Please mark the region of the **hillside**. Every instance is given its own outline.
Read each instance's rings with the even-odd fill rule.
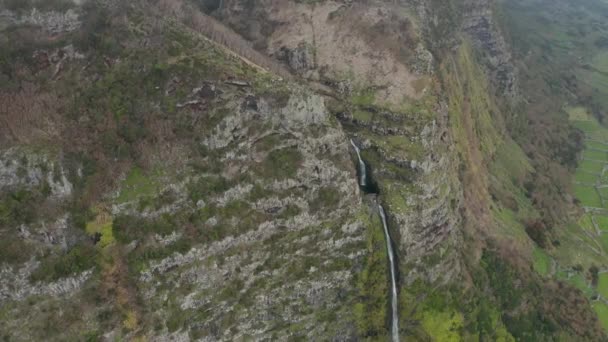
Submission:
[[[603,341],[608,331],[608,219],[606,167],[608,160],[607,96],[608,2],[586,0],[577,7],[566,1],[384,1],[115,0],[0,0],[0,332],[5,341],[79,340],[204,341],[294,340],[371,341]]]

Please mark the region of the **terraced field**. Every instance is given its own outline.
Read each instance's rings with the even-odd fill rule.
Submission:
[[[608,129],[602,126],[581,107],[567,108],[567,110],[574,125],[585,133],[585,148],[574,178],[575,190],[575,195],[582,205],[589,212],[593,211],[598,216],[604,216],[608,214]]]
[[[599,281],[594,289],[589,280],[582,277],[580,273],[571,271],[567,272],[558,272],[556,276],[571,283],[583,291],[593,302],[593,306],[603,326],[608,329],[608,274],[603,268],[601,261],[608,253],[608,129],[604,127],[582,107],[566,108],[572,122],[585,133],[585,147],[573,181],[575,188],[575,195],[585,210],[585,214],[580,219],[577,227],[571,227],[572,230],[582,231],[584,234],[575,235],[579,245],[589,251],[588,255],[596,255],[600,261]],[[579,252],[577,256],[582,256]]]

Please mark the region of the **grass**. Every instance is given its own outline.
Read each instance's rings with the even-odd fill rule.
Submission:
[[[593,61],[593,66],[597,69],[604,72],[608,72],[608,51],[604,51],[594,56]]]
[[[596,140],[597,141],[589,140],[585,141],[585,150],[584,152],[585,158],[590,158],[589,155],[600,156],[597,152],[601,153],[600,149],[608,151],[608,129],[603,126],[593,117],[589,113],[584,107],[566,107],[565,110],[568,113],[573,125],[583,131],[588,138]],[[603,156],[600,160],[605,160],[607,156]]]
[[[608,252],[608,234],[602,234],[599,239],[603,249],[604,249],[605,252]]]
[[[95,220],[89,222],[86,226],[86,231],[90,236],[99,235],[99,246],[103,248],[108,246],[115,242],[113,231],[113,221],[111,216],[107,213],[99,209]]]
[[[124,181],[122,182],[119,195],[116,201],[119,203],[129,202],[145,196],[149,196],[153,195],[159,191],[160,183],[152,176],[148,175],[141,169],[135,166],[129,173]]]
[[[602,171],[605,164],[603,163],[585,159],[579,164],[579,168],[589,173],[597,174],[599,175]]]
[[[568,280],[569,284],[570,283],[575,287],[579,289],[588,296],[592,295],[592,290],[589,286],[586,279],[582,274],[578,273],[574,274],[576,275],[570,277]]]
[[[580,169],[579,168],[575,174],[575,181],[581,183],[588,185],[594,185],[598,179],[598,175],[597,174],[589,173]]]
[[[598,215],[594,216],[596,222],[600,230],[604,232],[608,232],[608,216],[602,215]]]
[[[356,93],[356,94],[352,96],[351,101],[353,104],[363,106],[373,105],[375,100],[375,93],[373,90],[369,89],[364,89],[366,90],[361,90]]]
[[[594,187],[577,185],[576,184],[574,193],[576,198],[580,200],[583,206],[601,208],[602,204],[599,195]]]
[[[368,111],[358,109],[354,111],[353,115],[354,119],[355,119],[362,122],[370,122],[372,119],[372,114]]]
[[[588,283],[586,279],[582,274],[578,272],[559,270],[556,274],[556,278],[566,282],[572,286],[582,291],[585,295],[585,296],[589,297],[593,295],[593,290]]]
[[[603,144],[605,143],[589,140],[588,139],[585,143],[585,147],[588,149],[600,150],[603,151],[608,151],[608,144]]]
[[[603,297],[608,299],[608,273],[600,273],[599,275],[599,279],[597,287],[598,293]]]
[[[566,225],[562,229],[558,230],[558,238],[560,242],[560,247],[556,249],[552,254],[561,266],[573,266],[579,264],[586,268],[590,267],[593,264],[603,264],[607,262],[606,257],[598,254],[588,246],[592,246],[596,249],[601,248],[597,237],[589,236],[582,227],[587,221],[584,215],[579,222]]]
[[[372,133],[366,133],[366,136],[374,141],[378,147],[385,151],[389,156],[400,157],[407,156],[407,159],[414,160],[420,160],[423,156],[424,150],[421,144],[417,142],[412,142],[408,137],[399,135],[391,136],[384,136]]]
[[[588,232],[593,233],[595,230],[592,220],[590,215],[584,215],[579,221],[578,223],[580,227]]]
[[[600,322],[604,330],[608,331],[608,306],[605,304],[601,302],[595,302],[591,305],[598,316]]]
[[[574,126],[586,133],[591,134],[597,131],[599,128],[596,124],[596,123],[590,120],[578,120],[573,122]]]
[[[565,109],[566,111],[569,115],[570,120],[575,121],[589,121],[589,117],[587,111],[584,107],[578,106],[576,107],[568,107]]]
[[[533,251],[533,262],[534,270],[538,273],[543,276],[547,276],[549,274],[551,265],[551,258],[543,250],[539,248],[535,248]]]
[[[521,222],[518,218],[515,212],[507,208],[501,208],[495,207],[493,212],[494,216],[501,224],[500,226],[508,236],[514,238],[523,243],[529,239],[524,227]]]
[[[581,72],[586,82],[590,85],[598,90],[599,92],[604,94],[608,93],[608,76],[598,72],[594,71],[582,70]]]
[[[606,161],[608,160],[608,154],[605,152],[600,151],[591,149],[588,149],[584,151],[584,158],[587,159]]]
[[[607,199],[608,199],[608,188],[605,188],[601,187],[597,189],[597,190],[602,198]]]

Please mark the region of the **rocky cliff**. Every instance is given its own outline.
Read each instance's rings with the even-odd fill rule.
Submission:
[[[385,208],[397,258],[399,333],[406,340],[512,340],[523,337],[599,339],[602,333],[588,303],[568,286],[550,284],[530,271],[526,253],[533,244],[529,238],[515,244],[512,235],[526,232],[509,218],[503,194],[522,186],[518,181],[533,170],[527,158],[506,130],[500,93],[510,100],[519,97],[518,79],[509,48],[494,22],[491,2],[273,1],[58,1],[49,7],[33,0],[20,5],[7,1],[0,13],[0,74],[0,193],[0,330],[6,340],[155,340],[159,341],[304,340],[387,340],[390,328],[388,260],[378,204]],[[553,295],[573,298],[575,314],[590,323],[585,327],[553,309],[557,303]],[[370,186],[358,188],[357,159],[350,141],[360,147]],[[529,199],[507,197],[535,214]]]

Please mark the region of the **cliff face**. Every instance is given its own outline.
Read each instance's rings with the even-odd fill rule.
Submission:
[[[384,241],[367,233],[380,228],[378,215],[360,197],[348,137],[326,108],[324,99],[304,86],[281,80],[187,27],[161,17],[163,7],[145,9],[140,3],[105,5],[91,9],[73,8],[94,27],[81,26],[63,34],[37,27],[2,33],[8,37],[18,34],[33,56],[52,56],[69,45],[81,58],[49,59],[39,70],[27,54],[7,61],[9,83],[3,85],[3,97],[21,103],[3,103],[2,119],[15,135],[5,136],[0,164],[2,263],[0,293],[3,309],[0,329],[8,340],[69,339],[127,339],[140,336],[158,340],[233,340],[237,338],[266,338],[347,339],[357,335],[352,308],[360,302],[360,272],[368,266],[367,256]],[[46,106],[57,109],[52,131],[34,120],[19,121],[19,116],[34,103],[56,98],[66,99]],[[36,126],[42,131],[23,134]],[[18,46],[8,53],[22,54]],[[74,311],[83,315],[61,314]]]
[[[406,283],[413,281],[418,273],[434,281],[440,278],[447,280],[459,275],[458,261],[443,254],[453,251],[458,243],[458,211],[461,196],[449,131],[446,105],[437,97],[438,80],[434,77],[435,62],[431,53],[425,46],[422,31],[424,23],[416,14],[421,5],[376,2],[366,3],[348,3],[328,1],[311,4],[292,2],[266,2],[258,6],[249,6],[243,1],[225,1],[222,8],[213,14],[253,41],[269,55],[283,61],[296,73],[311,81],[324,84],[345,100],[337,104],[332,108],[346,129],[363,146],[363,157],[369,162],[382,199],[386,204],[399,244],[400,261],[407,266],[402,274]],[[429,266],[421,260],[434,256],[442,262],[440,266]]]
[[[520,97],[520,91],[518,86],[517,73],[511,54],[510,49],[507,45],[504,38],[497,25],[492,9],[493,3],[489,1],[480,0],[482,1],[466,1],[463,6],[463,30],[471,36],[474,44],[479,52],[484,55],[484,61],[489,74],[490,79],[494,84],[497,96],[513,103],[518,101]]]
[[[122,339],[177,340],[386,340],[389,330],[389,278],[384,237],[376,204],[384,206],[398,261],[400,335],[413,340],[512,340],[523,336],[597,339],[600,334],[588,304],[566,286],[551,284],[554,294],[573,299],[576,315],[590,322],[586,331],[553,310],[556,300],[544,291],[547,283],[532,272],[526,254],[533,245],[511,208],[537,215],[518,182],[533,170],[526,156],[505,130],[501,99],[518,100],[518,79],[508,47],[493,20],[492,4],[487,1],[448,2],[436,0],[404,2],[278,1],[89,1],[79,2],[59,1],[58,8],[44,7],[37,1],[7,6],[0,14],[0,42],[15,42],[0,54],[0,152],[0,327],[8,340]],[[369,170],[369,189],[359,189],[352,138]]]

